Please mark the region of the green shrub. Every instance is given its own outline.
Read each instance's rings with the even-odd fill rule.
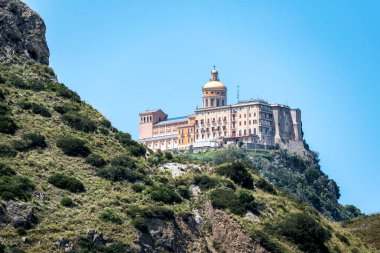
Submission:
[[[128,216],[134,219],[135,218],[139,216],[141,217],[148,218],[172,219],[174,219],[174,212],[170,209],[166,207],[153,205],[155,206],[147,206],[143,207],[137,206],[129,206],[126,212]]]
[[[0,164],[0,176],[11,176],[16,175],[16,173],[12,168],[5,164],[1,163]]]
[[[146,149],[141,145],[135,145],[127,147],[127,150],[131,155],[136,157],[145,156],[146,152]]]
[[[106,128],[111,128],[112,126],[111,122],[109,120],[105,119],[104,119],[100,121],[100,125],[101,125]]]
[[[144,184],[138,183],[134,184],[131,186],[131,187],[133,191],[138,192],[142,192],[145,188]]]
[[[74,137],[66,137],[59,139],[57,142],[57,147],[61,149],[65,154],[69,156],[73,156],[77,157],[78,156],[87,157],[91,152],[89,148],[85,145],[85,141],[82,140]]]
[[[16,231],[18,235],[23,236],[27,235],[27,232],[25,228],[23,227],[19,227],[15,229],[17,230]]]
[[[63,84],[57,83],[53,83],[49,85],[50,90],[51,90],[57,93],[58,96],[75,101],[76,102],[81,102],[80,97],[77,93],[73,91],[68,88]]]
[[[49,177],[48,182],[53,185],[61,189],[67,190],[74,193],[84,192],[85,188],[82,182],[74,177],[64,175],[60,173],[56,173]]]
[[[139,181],[143,179],[143,175],[128,168],[126,168],[118,166],[109,166],[111,167],[102,168],[97,171],[97,175],[108,180],[115,181],[123,181],[125,180],[130,182],[134,182]]]
[[[0,116],[5,116],[11,114],[11,110],[9,106],[5,104],[1,103],[0,104]]]
[[[277,195],[277,192],[273,186],[273,185],[266,181],[265,179],[261,178],[256,182],[256,186],[260,189],[262,189],[262,190],[275,195],[276,193]]]
[[[286,250],[272,239],[272,237],[268,235],[268,234],[261,230],[252,230],[254,231],[250,231],[251,237],[256,241],[264,248],[270,252],[273,253],[284,253],[289,252]]]
[[[165,159],[170,160],[174,159],[173,158],[173,154],[169,151],[166,151],[162,154],[164,154]]]
[[[97,127],[96,123],[85,116],[74,112],[68,112],[62,116],[62,120],[69,126],[77,130],[79,130],[87,133],[96,131]]]
[[[247,190],[243,189],[237,192],[238,199],[242,205],[245,211],[246,210],[247,210],[257,214],[259,213],[258,209],[258,205],[255,200],[251,192]]]
[[[309,215],[305,213],[295,213],[290,215],[279,225],[279,230],[280,234],[286,237],[291,241],[297,245],[299,249],[305,252],[315,253],[322,252],[320,253],[329,252],[325,244],[331,238],[331,234],[328,230],[323,227]]]
[[[106,208],[99,214],[99,218],[104,221],[110,222],[118,224],[122,224],[122,219],[115,214],[111,209]]]
[[[23,89],[27,89],[28,87],[28,86],[24,80],[20,77],[16,75],[11,75],[8,80],[7,83],[7,84],[17,88]]]
[[[9,134],[13,134],[17,131],[18,127],[11,117],[7,116],[0,116],[0,133]]]
[[[204,174],[200,175],[196,175],[193,179],[193,184],[194,184],[200,187],[201,190],[206,190],[217,187],[219,185],[219,181],[218,183],[217,179],[210,177]]]
[[[61,114],[64,114],[70,112],[78,111],[79,109],[79,107],[75,105],[68,103],[62,103],[64,104],[57,105],[52,108],[57,112]]]
[[[42,148],[42,149],[47,147],[46,140],[45,142],[45,137],[40,134],[36,133],[27,133],[22,136],[22,139],[14,141],[13,144],[14,148],[19,151],[24,151],[36,148]]]
[[[69,252],[76,253],[128,253],[134,253],[137,251],[132,250],[130,246],[126,244],[119,242],[114,242],[105,244],[105,245],[97,243],[92,240],[88,238],[83,237],[79,237],[76,241],[76,242],[72,251]]]
[[[180,203],[182,202],[182,198],[172,189],[171,189],[167,186],[154,186],[150,191],[150,195],[153,201],[162,202],[166,204]]]
[[[34,189],[34,186],[29,179],[19,176],[0,176],[0,197],[7,200],[11,199],[15,200],[16,199],[27,201],[31,198],[31,194]]]
[[[14,157],[18,154],[17,153],[13,147],[7,144],[0,144],[0,157]]]
[[[75,205],[74,201],[71,198],[67,197],[63,197],[60,202],[61,205],[67,207],[74,207]]]
[[[132,221],[132,225],[137,229],[143,232],[147,231],[148,229],[146,222],[144,217],[138,216],[136,216]]]
[[[20,105],[22,109],[27,110],[31,110],[34,114],[38,114],[44,117],[51,117],[51,114],[48,109],[43,106],[39,104],[25,101],[23,103],[22,101]]]
[[[213,207],[221,209],[228,209],[233,213],[238,215],[242,215],[245,214],[245,210],[244,206],[240,201],[238,197],[233,190],[229,189],[223,189],[219,188],[221,189],[216,189],[211,191],[210,196],[211,202],[213,206]]]
[[[187,189],[189,188],[184,185],[181,185],[177,187],[177,191],[181,197],[186,199],[190,199],[190,191]]]
[[[117,132],[115,135],[115,137],[122,145],[126,147],[127,146],[129,146],[133,144],[135,142],[132,139],[130,134],[129,133]]]
[[[116,166],[130,168],[136,168],[136,164],[135,162],[130,156],[126,155],[122,155],[117,157],[116,157],[111,160],[111,165]]]
[[[106,165],[106,161],[99,155],[95,154],[90,154],[85,160],[85,162],[93,166],[98,167],[102,167]]]
[[[0,89],[0,100],[5,100],[5,94],[4,90]],[[0,81],[1,84],[1,80]],[[1,76],[0,78],[1,79]]]
[[[243,150],[239,149],[236,149],[230,148],[228,149],[219,151],[213,156],[213,160],[216,165],[219,165],[225,163],[232,163],[236,162],[240,160],[249,160],[247,157],[247,156]]]
[[[229,178],[237,184],[241,186],[249,189],[253,189],[253,181],[251,176],[245,167],[241,162],[236,162],[232,163],[226,163],[219,165],[216,169],[216,173],[222,176],[225,176]]]

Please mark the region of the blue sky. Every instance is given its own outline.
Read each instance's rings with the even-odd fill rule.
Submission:
[[[302,110],[303,124],[306,139],[312,149],[319,152],[323,171],[337,182],[342,192],[341,203],[353,203],[367,213],[380,212],[380,174],[379,158],[380,128],[380,85],[380,1],[303,1],[299,0],[279,1],[206,1],[202,0],[184,1],[68,0],[27,0],[26,2],[42,16],[47,26],[47,40],[51,52],[50,65],[55,69],[60,81],[79,93],[82,98],[104,114],[120,129],[131,133],[134,138],[138,138],[138,112],[145,109],[161,108],[172,117],[191,114],[201,102],[201,87],[208,80],[212,66],[216,64],[221,79],[228,87],[229,103],[236,103],[236,85],[240,86],[240,99],[262,98],[272,102],[283,103]]]

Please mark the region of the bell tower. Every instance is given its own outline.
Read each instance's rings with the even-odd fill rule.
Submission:
[[[211,72],[211,77],[209,81],[203,86],[202,91],[203,108],[208,108],[219,107],[227,105],[227,89],[225,85],[219,80],[218,72],[215,68],[215,66],[214,66]]]

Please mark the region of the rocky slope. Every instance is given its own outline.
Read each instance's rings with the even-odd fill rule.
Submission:
[[[47,66],[49,53],[44,36],[45,28],[41,19],[25,5],[17,1],[0,0],[1,21],[0,113],[0,252],[222,252],[372,252],[360,239],[336,223],[319,214],[314,208],[295,199],[285,192],[264,180],[257,169],[247,160],[232,157],[227,163],[216,164],[203,162],[166,153],[147,154],[146,149],[131,139],[129,134],[118,131],[103,115],[81,100],[78,94],[58,82],[53,70]]]

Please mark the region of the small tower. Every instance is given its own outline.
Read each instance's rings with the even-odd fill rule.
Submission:
[[[214,66],[213,70],[211,72],[211,77],[209,81],[203,86],[202,91],[203,108],[210,108],[223,106],[227,105],[227,89],[225,85],[219,80],[218,73]]]

